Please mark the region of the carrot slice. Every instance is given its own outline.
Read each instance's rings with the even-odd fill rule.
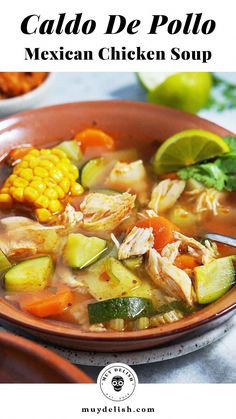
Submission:
[[[185,254],[178,256],[175,260],[175,264],[178,268],[183,269],[193,269],[199,265],[199,264],[195,258],[193,256],[189,255],[183,255]]]
[[[17,161],[20,160],[28,153],[32,150],[33,150],[33,147],[31,146],[25,146],[21,147],[17,147],[12,149],[9,153],[7,159],[8,164],[12,164]]]
[[[175,240],[173,234],[174,231],[179,231],[179,228],[173,224],[167,219],[165,217],[159,216],[158,217],[154,217],[145,219],[140,221],[135,225],[138,227],[144,228],[148,228],[152,227],[153,229],[154,241],[154,248],[159,251],[163,249],[167,244],[172,242]]]
[[[82,131],[78,133],[75,137],[75,138],[80,144],[80,146],[83,152],[88,148],[96,147],[100,147],[105,149],[108,150],[113,150],[114,148],[114,142],[113,138],[101,130],[92,128],[90,128]]]
[[[41,318],[48,317],[54,315],[60,314],[73,303],[73,293],[69,290],[65,291],[59,291],[58,293],[46,297],[37,301],[30,303],[21,304],[21,308],[26,311],[36,316]]]

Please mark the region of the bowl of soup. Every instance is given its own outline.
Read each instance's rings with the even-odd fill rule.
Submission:
[[[106,351],[125,351],[150,347],[170,341],[192,332],[214,328],[232,315],[236,305],[235,276],[235,248],[205,238],[205,234],[210,232],[228,234],[236,237],[235,211],[236,201],[231,170],[234,138],[227,130],[199,117],[164,107],[125,101],[99,101],[60,105],[26,112],[0,122],[0,146],[1,162],[0,179],[0,270],[1,274],[0,301],[0,315],[2,323],[52,343],[83,350]]]
[[[1,367],[0,374],[0,383],[45,383],[91,383],[93,382],[87,375],[64,359],[51,351],[29,340],[1,330],[0,335],[0,349],[1,359],[0,363]]]

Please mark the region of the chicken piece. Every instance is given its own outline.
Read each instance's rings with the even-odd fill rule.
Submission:
[[[155,186],[153,190],[152,189],[151,199],[148,206],[152,209],[157,213],[162,213],[173,207],[181,195],[185,188],[186,182],[182,180],[175,180],[165,179]]]
[[[107,195],[100,193],[89,193],[84,199],[80,206],[80,209],[83,215],[83,228],[90,229],[100,231],[104,230],[107,231],[111,231],[117,227],[124,219],[130,215],[132,210],[134,206],[136,196],[125,192],[126,193],[115,195]]]
[[[223,198],[225,193],[221,192],[220,192],[213,188],[208,188],[200,187],[202,188],[198,188],[188,191],[186,191],[186,195],[188,195],[190,200],[195,201],[195,205],[194,210],[196,213],[200,213],[208,211],[210,211],[215,215],[219,214],[218,213],[220,208],[222,208],[222,204],[220,202]]]
[[[50,227],[42,225],[37,222],[25,217],[19,217],[15,216],[5,218],[0,221],[0,227],[2,231],[0,242],[0,247],[7,256],[14,257],[27,257],[35,255],[37,253],[49,253],[54,254],[58,251],[61,241],[61,237],[64,233],[64,226],[52,226]]]
[[[55,276],[58,278],[60,278],[60,281],[64,284],[74,289],[79,288],[84,288],[87,292],[88,288],[85,285],[82,279],[81,275],[69,268],[65,266],[61,265],[58,265],[60,266],[56,269]]]
[[[176,258],[179,254],[179,249],[181,242],[179,239],[178,241],[171,243],[169,243],[162,249],[161,256],[167,258],[170,263],[174,263],[174,262]]]
[[[181,299],[185,301],[192,306],[193,302],[193,292],[191,280],[185,271],[181,270],[170,262],[166,257],[162,257],[155,249],[151,249],[149,253],[149,257],[147,265],[147,271],[155,284],[161,289],[169,295],[177,299]]]
[[[65,226],[71,227],[75,227],[77,225],[81,224],[83,219],[83,215],[82,212],[78,211],[75,210],[73,206],[68,203],[65,208],[65,209],[61,215],[59,217],[59,223]]]
[[[120,162],[116,163],[108,178],[106,184],[110,187],[122,191],[130,191],[136,194],[141,204],[147,203],[148,199],[148,188],[147,177],[145,169],[142,160],[138,160],[130,163]]]
[[[142,255],[148,252],[153,246],[154,242],[153,229],[151,228],[143,228],[133,227],[133,228],[120,246],[118,252],[118,260],[126,259],[132,256],[137,256]]]
[[[211,244],[207,239],[204,246],[203,244],[193,238],[188,237],[178,232],[174,232],[173,234],[175,239],[181,241],[181,247],[186,250],[189,254],[197,258],[200,263],[205,264],[210,263],[213,259],[217,258],[218,254],[217,245],[214,243]]]

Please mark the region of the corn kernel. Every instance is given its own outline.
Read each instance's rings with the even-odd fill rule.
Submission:
[[[47,159],[53,163],[54,165],[58,163],[59,161],[59,157],[53,154],[50,155],[49,156],[48,154]]]
[[[51,214],[47,209],[43,208],[39,208],[41,209],[36,209],[35,213],[37,217],[40,222],[47,222],[49,221],[51,217]]]
[[[63,173],[57,168],[53,168],[55,169],[51,169],[50,172],[50,176],[55,182],[59,183],[63,178]]]
[[[68,179],[72,182],[74,182],[76,179],[72,173],[68,173],[67,176]]]
[[[33,172],[32,169],[28,168],[24,168],[26,169],[22,169],[19,173],[20,177],[24,179],[29,181],[32,180],[33,176]]]
[[[40,159],[32,156],[30,156],[29,167],[33,169],[39,165]]]
[[[65,164],[66,163],[59,162],[56,166],[62,173],[67,175],[69,171],[69,167],[70,169],[69,165]]]
[[[40,152],[41,155],[47,155],[51,154],[51,150],[47,149],[41,149]]]
[[[31,187],[37,190],[38,192],[43,193],[45,191],[46,187],[46,185],[41,181],[43,180],[34,180],[30,183],[30,187]]]
[[[55,188],[56,192],[57,190],[58,197],[59,199],[63,199],[65,195],[65,193],[63,189],[58,185],[56,185]]]
[[[50,177],[48,178],[44,178],[44,182],[47,187],[50,188],[54,188],[56,186],[56,182],[52,179]]]
[[[77,196],[82,194],[84,191],[84,187],[83,189],[82,185],[79,184],[75,182],[75,184],[74,182],[71,186],[71,193],[73,196]]]
[[[24,189],[24,197],[28,202],[33,203],[36,201],[39,195],[39,192],[35,189],[29,186]]]
[[[45,193],[44,193],[50,200],[55,199],[57,200],[58,196],[58,193],[56,192],[57,191],[51,188],[47,188],[49,189],[46,189]]]
[[[15,187],[19,187],[23,188],[27,186],[28,185],[28,181],[22,178],[18,177],[16,177],[16,178],[13,182],[13,186]],[[23,169],[26,170],[28,169]]]
[[[46,196],[42,195],[38,197],[34,203],[35,205],[36,206],[40,208],[47,208],[49,204],[49,200]]]
[[[52,154],[56,155],[57,156],[61,159],[62,158],[66,158],[66,153],[63,151],[59,149],[56,148],[52,150]]]
[[[9,194],[5,193],[0,193],[0,205],[3,206],[11,206],[12,204],[12,198]]]
[[[8,184],[13,184],[13,181],[18,178],[18,176],[14,174],[13,174],[9,176],[7,180],[8,182]]]
[[[50,161],[46,159],[45,160],[43,159],[39,162],[39,166],[43,167],[47,169],[52,169],[54,166],[54,164]]]
[[[63,178],[59,185],[64,191],[67,194],[69,192],[70,186],[70,182],[67,178]]]
[[[4,186],[4,187],[1,188],[0,193],[3,194],[8,194],[9,192],[9,188]]]
[[[59,200],[55,199],[53,199],[49,202],[49,206],[48,207],[51,212],[54,213],[61,211],[63,208],[63,207]]]
[[[23,157],[22,161],[27,161],[29,164],[30,160],[31,162],[32,156],[28,151],[27,154]]]
[[[24,188],[20,187],[16,187],[18,188],[11,188],[10,191],[12,196],[16,201],[20,202],[24,202]]]
[[[22,160],[20,163],[18,163],[16,167],[19,168],[24,169],[29,167],[29,165],[27,161]],[[15,173],[15,170],[14,171]]]
[[[76,166],[72,165],[71,166],[69,170],[70,173],[74,176],[74,180],[76,180],[78,178],[79,174],[79,172]]]
[[[48,172],[45,168],[39,167],[35,167],[34,170],[34,175],[39,176],[43,178],[48,177]]]
[[[37,157],[40,155],[40,151],[36,149],[34,149],[30,151],[29,154],[29,155]]]

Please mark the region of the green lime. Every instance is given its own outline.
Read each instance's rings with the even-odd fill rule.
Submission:
[[[192,113],[196,113],[207,104],[212,86],[212,77],[210,73],[204,72],[179,72],[166,77],[163,81],[159,82],[161,80],[160,73],[157,78],[157,82],[154,88],[150,86],[154,86],[154,81],[153,72],[151,78],[146,76],[145,82],[142,75],[142,82],[146,87],[149,86],[152,88],[148,92],[148,101],[156,104],[160,104],[168,106]]]
[[[155,155],[153,161],[153,167],[156,174],[160,174],[174,172],[184,167],[206,160],[216,157],[229,151],[229,147],[223,139],[214,133],[208,131],[197,129],[191,129],[189,130],[182,131],[170,137],[160,146]]]
[[[136,74],[137,78],[142,86],[148,91],[152,90],[158,86],[159,84],[163,83],[166,79],[172,75],[177,74],[173,72],[137,72]]]

